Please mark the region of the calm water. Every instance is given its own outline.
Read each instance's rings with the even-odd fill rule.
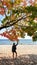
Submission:
[[[34,42],[30,39],[20,39],[19,42],[19,44],[28,44],[26,45],[31,44],[37,44],[37,40],[36,42]],[[0,45],[10,45],[14,43],[12,42],[18,43],[15,41],[11,41],[7,39],[0,39]]]

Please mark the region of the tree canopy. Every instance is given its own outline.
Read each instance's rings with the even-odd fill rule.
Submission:
[[[0,25],[0,30],[6,28],[6,31],[1,34],[0,35],[4,36],[10,39],[10,40],[17,40],[18,39],[18,37],[23,37],[24,38],[25,37],[25,33],[27,33],[29,36],[32,36],[33,42],[35,40],[36,41],[37,40],[37,0],[35,0],[33,1],[33,0],[29,0],[29,2],[25,0],[7,0],[7,1],[6,0],[0,0],[0,15],[5,16],[4,19],[1,21],[2,24]],[[10,26],[11,27],[11,30],[8,30]],[[7,28],[8,28],[8,29]],[[13,30],[14,29],[14,30]],[[13,31],[13,32],[12,32]]]

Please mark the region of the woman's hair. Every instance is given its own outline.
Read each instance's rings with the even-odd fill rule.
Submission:
[[[12,44],[15,45],[15,43]]]

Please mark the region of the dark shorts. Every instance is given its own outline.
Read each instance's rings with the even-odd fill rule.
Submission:
[[[16,50],[12,50],[12,52],[16,52]]]

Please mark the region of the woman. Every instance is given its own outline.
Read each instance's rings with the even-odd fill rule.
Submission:
[[[16,46],[18,45],[18,41],[17,40],[17,44],[13,43],[12,49],[13,57],[14,60],[14,52],[16,55],[16,59],[17,57]]]

